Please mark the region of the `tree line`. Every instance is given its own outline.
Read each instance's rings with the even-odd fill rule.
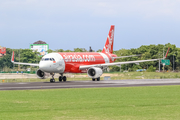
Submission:
[[[140,56],[125,58],[121,58],[116,60],[115,62],[131,61],[138,60],[152,59],[163,58],[163,50],[165,55],[168,48],[169,46],[170,48],[168,55],[166,59],[169,59],[170,61],[170,65],[164,67],[166,68],[163,69],[170,71],[172,71],[174,66],[174,70],[180,71],[180,48],[177,48],[176,45],[168,43],[169,44],[161,45],[163,44],[153,45],[143,45],[138,48],[126,49],[120,49],[112,52],[118,56],[124,56],[140,54],[142,55]],[[13,49],[7,48],[6,50],[6,54],[4,57],[0,58],[0,71],[7,71],[16,70],[18,69],[18,65],[13,65],[11,62],[12,51],[14,51],[15,55],[15,61],[19,62],[34,63],[39,63],[40,59],[39,54],[38,52],[33,52],[32,50],[26,49]],[[121,69],[121,71],[135,71],[138,69],[148,69],[159,70],[159,61],[153,61],[151,62],[145,62],[137,64],[131,64],[121,65],[121,67],[117,66],[111,66],[109,67],[110,71],[120,71],[120,67]],[[49,49],[48,52],[48,53],[55,52],[87,52],[89,51],[84,48],[76,48],[73,50],[67,50],[59,49],[53,50]],[[25,69],[29,66],[22,66],[21,64],[21,69]],[[163,68],[163,65],[161,63],[160,67],[162,71]],[[101,52],[102,50],[100,49],[96,51],[93,52]]]

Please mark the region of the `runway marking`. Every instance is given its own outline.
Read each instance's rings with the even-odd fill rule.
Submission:
[[[30,84],[28,83],[15,83],[18,84]]]

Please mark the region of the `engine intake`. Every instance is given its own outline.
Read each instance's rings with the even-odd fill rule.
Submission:
[[[92,67],[88,69],[87,73],[89,77],[94,78],[99,78],[102,74],[103,72],[101,68],[96,67]]]
[[[38,69],[36,73],[36,75],[39,77],[37,78],[44,79],[48,78],[50,74],[42,71],[39,69]]]

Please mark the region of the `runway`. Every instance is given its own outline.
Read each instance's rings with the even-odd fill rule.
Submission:
[[[53,83],[47,82],[36,82],[12,83],[0,83],[0,90],[22,90],[39,89],[54,89],[71,88],[91,88],[108,87],[127,87],[144,86],[154,86],[171,85],[180,85],[180,79],[141,79],[139,80],[111,80],[93,81],[76,81],[58,82]]]

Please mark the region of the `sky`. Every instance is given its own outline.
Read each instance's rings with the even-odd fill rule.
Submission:
[[[71,50],[75,48],[84,48],[88,50],[90,45],[93,50],[103,49],[111,25],[115,25],[115,29],[114,50],[137,48],[142,45],[159,44],[165,44],[169,43],[174,44],[178,47],[180,47],[180,0],[0,0],[0,46],[15,49],[24,49],[29,48],[29,45],[39,40],[45,41],[49,46],[50,49],[54,50],[58,49]]]

